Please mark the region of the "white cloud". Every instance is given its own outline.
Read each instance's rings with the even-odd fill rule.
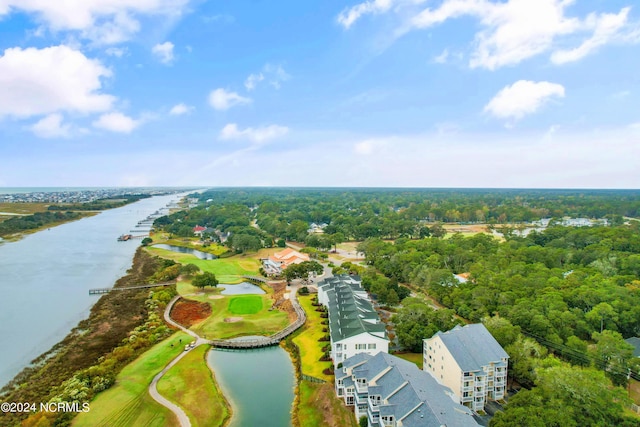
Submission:
[[[133,119],[119,112],[111,112],[100,116],[99,119],[92,123],[94,127],[118,133],[130,133],[141,124],[141,121]]]
[[[280,64],[276,65],[267,63],[263,69],[266,74],[270,84],[276,89],[280,89],[282,83],[290,79],[291,77],[283,68]]]
[[[448,49],[444,49],[444,51],[439,55],[434,58],[434,62],[440,64],[445,64],[447,61],[449,57],[449,53]]]
[[[222,88],[219,88],[212,91],[209,96],[209,102],[212,107],[217,110],[226,110],[234,106],[239,105],[243,105],[250,104],[253,100],[250,98],[241,96],[234,92],[228,91]]]
[[[123,48],[110,47],[105,50],[105,53],[109,56],[113,56],[118,58],[122,57],[128,53],[128,49],[126,48],[127,47]]]
[[[105,67],[98,61],[87,58],[81,52],[63,45],[40,49],[32,48],[22,49],[17,47],[5,50],[0,60],[0,117],[7,115],[18,117],[27,117],[63,111],[70,111],[84,113],[101,112],[110,110],[116,98],[110,95],[101,93],[101,79],[112,75],[111,71]]]
[[[163,63],[168,65],[172,63],[174,59],[174,55],[173,51],[174,47],[174,44],[168,41],[161,44],[156,44],[152,49],[152,53]]]
[[[512,0],[502,3],[495,3],[485,0],[446,0],[436,9],[426,9],[413,18],[413,25],[418,28],[428,28],[451,19],[469,15],[478,18],[483,28],[475,37],[475,49],[471,57],[470,66],[494,69],[507,65],[517,64],[523,60],[541,53],[551,48],[555,37],[560,35],[573,33],[581,27],[578,19],[565,17],[564,10],[571,2],[564,0]]]
[[[290,79],[291,77],[280,64],[274,64],[268,63],[263,66],[261,71],[257,73],[253,73],[248,76],[244,84],[247,91],[254,90],[261,81],[266,81],[276,89],[280,89],[282,83]]]
[[[617,37],[627,22],[630,7],[622,9],[618,14],[604,14],[597,16],[593,14],[589,16],[586,22],[586,26],[593,29],[593,35],[579,46],[575,48],[567,50],[559,50],[554,52],[551,57],[552,62],[558,64],[562,64],[579,60],[591,53],[595,51],[601,46],[605,45]]]
[[[177,104],[171,108],[170,113],[172,115],[182,115],[187,114],[193,111],[194,107],[190,106],[187,105],[183,103],[178,103],[180,104]]]
[[[219,137],[222,140],[246,139],[258,144],[264,143],[283,136],[287,134],[289,130],[287,127],[275,125],[271,125],[262,127],[254,128],[249,127],[241,131],[235,123],[229,123],[221,131]]]
[[[356,143],[354,146],[354,151],[356,154],[363,155],[370,155],[373,151],[374,146],[374,142],[370,140],[367,140]]]
[[[345,29],[349,29],[361,16],[368,14],[378,14],[386,12],[390,9],[393,4],[393,0],[369,0],[364,2],[343,10],[338,16],[337,19],[338,23],[342,25]]]
[[[629,8],[622,8],[619,13],[590,13],[584,17],[567,15],[570,6],[574,4],[574,0],[443,0],[434,6],[423,0],[369,0],[342,11],[338,17],[338,22],[347,28],[364,15],[386,13],[392,11],[403,21],[392,40],[413,29],[431,28],[450,20],[467,16],[479,20],[480,30],[475,34],[469,65],[473,68],[486,68],[492,70],[505,66],[517,64],[529,58],[548,52],[552,53],[551,60],[557,64],[578,60],[595,51],[601,46],[611,43],[640,43],[640,25],[628,22]],[[441,60],[448,59],[445,55],[437,58]],[[420,6],[426,2],[428,7]]]
[[[63,116],[57,113],[53,113],[43,118],[36,123],[30,128],[33,133],[42,138],[69,137],[71,128],[69,124],[63,124]]]
[[[261,72],[256,74],[250,74],[245,81],[244,85],[248,92],[256,88],[256,84],[264,80],[264,76]]]
[[[565,95],[565,88],[561,85],[544,81],[540,82],[536,82],[524,80],[520,80],[511,85],[504,88],[485,106],[484,111],[489,113],[498,118],[507,119],[520,119],[526,115],[534,113],[546,102],[552,98],[556,97],[563,98]]]
[[[38,21],[43,23],[50,29],[54,31],[78,31],[82,37],[101,44],[109,44],[118,43],[129,39],[140,30],[140,22],[135,18],[139,15],[175,17],[180,16],[185,8],[189,4],[189,0],[71,0],[59,1],[37,0],[1,0],[0,5],[0,16],[15,12],[23,12],[34,15]]]

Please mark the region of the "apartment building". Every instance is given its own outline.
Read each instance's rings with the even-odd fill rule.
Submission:
[[[373,355],[379,352],[388,353],[389,342],[386,333],[385,326],[380,320],[367,293],[361,286],[361,279],[357,276],[339,275],[325,279],[318,283],[318,301],[328,309],[331,350],[331,357],[335,365],[359,353],[365,353]]]
[[[433,377],[419,369],[415,364],[386,353],[379,353],[373,356],[363,352],[345,360],[339,368],[335,369],[335,388],[337,396],[345,401],[345,405],[353,405],[356,419],[366,415],[369,427],[475,427],[479,425],[474,418],[471,410],[457,403],[456,397],[451,390],[435,381]]]
[[[457,397],[458,402],[476,411],[483,409],[487,400],[498,400],[503,399],[505,395],[508,364],[509,356],[482,323],[458,326],[447,332],[438,332],[432,337],[423,341],[423,369],[430,374],[440,383],[450,388]]]

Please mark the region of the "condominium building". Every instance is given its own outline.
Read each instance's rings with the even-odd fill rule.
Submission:
[[[328,309],[328,313],[331,348],[331,357],[335,365],[356,354],[363,353],[373,355],[379,352],[388,352],[389,342],[387,338],[385,327],[374,308],[368,295],[361,286],[361,282],[359,276],[340,275],[325,279],[318,283],[318,301]]]
[[[458,326],[447,332],[438,332],[432,337],[423,341],[423,369],[430,374],[440,383],[450,388],[457,397],[459,402],[475,411],[482,410],[487,400],[498,400],[503,399],[505,395],[508,363],[509,356],[489,332],[483,324],[471,324],[464,326]]]
[[[335,388],[337,396],[345,401],[345,405],[353,405],[356,419],[366,415],[369,427],[380,427],[384,426],[395,427],[475,427],[480,426],[473,417],[472,411],[458,403],[454,394],[446,387],[437,383],[435,379],[412,363],[386,353],[378,353],[375,357],[363,352],[345,360],[335,371]]]

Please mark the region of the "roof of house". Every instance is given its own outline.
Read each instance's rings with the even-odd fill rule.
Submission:
[[[631,337],[627,339],[625,339],[625,343],[626,342],[634,347],[633,356],[636,357],[640,357],[640,337]]]
[[[509,358],[509,356],[482,323],[462,326],[457,326],[446,332],[437,332],[433,337],[439,336],[442,341],[459,366],[462,371],[469,372],[480,371],[483,367],[493,363],[497,366],[503,366],[502,358]]]
[[[304,261],[309,261],[310,259],[309,255],[296,251],[290,248],[287,248],[282,251],[275,253],[269,257],[272,261],[282,263],[285,267],[295,263],[296,264],[300,263]]]
[[[385,325],[379,321],[379,317],[372,305],[367,293],[363,290],[358,276],[338,275],[319,282],[318,287],[323,289],[327,295],[328,301],[330,333],[332,341],[338,341],[364,333],[369,333],[382,339],[386,339]]]
[[[206,227],[201,226],[197,225],[193,228],[194,233],[195,232],[202,232],[206,230]]]
[[[382,400],[379,406],[380,416],[393,416],[396,421],[402,421],[402,425],[406,427],[414,426],[439,427],[445,425],[449,427],[466,427],[479,426],[469,409],[455,402],[452,391],[448,388],[439,384],[432,376],[418,368],[415,364],[386,353],[380,352],[374,356],[370,356],[363,361],[362,355],[355,364],[350,360],[360,356],[357,355],[344,361],[342,366],[355,366],[352,371],[355,378],[366,378],[368,386],[368,395],[379,395]]]

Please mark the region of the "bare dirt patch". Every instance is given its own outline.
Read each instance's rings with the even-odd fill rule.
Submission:
[[[455,233],[457,232],[466,234],[488,233],[487,224],[467,224],[463,225],[457,224],[444,224],[443,227],[447,232],[451,233]]]
[[[243,320],[243,317],[229,317],[224,319],[224,322],[229,323],[233,323],[238,322]]]
[[[209,317],[211,313],[211,307],[209,304],[195,301],[180,299],[182,300],[177,301],[170,313],[172,319],[185,327],[189,327]]]

